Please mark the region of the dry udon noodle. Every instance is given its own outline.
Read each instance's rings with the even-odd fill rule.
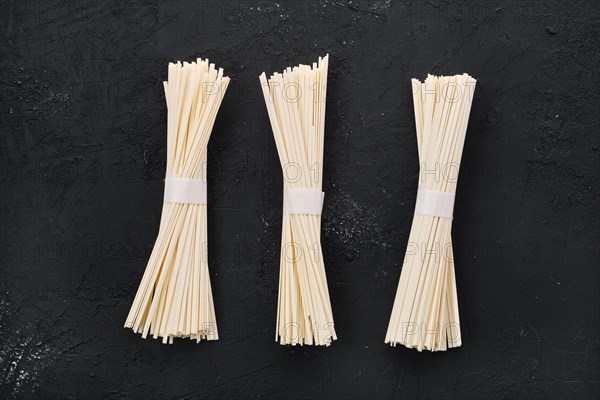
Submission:
[[[164,85],[167,108],[167,160],[165,184],[165,197],[158,236],[125,324],[146,338],[148,334],[155,338],[161,337],[164,343],[172,343],[174,337],[185,337],[195,340],[218,340],[218,334],[208,267],[207,248],[206,164],[207,156],[207,146],[220,105],[230,79],[207,60],[198,59],[196,63],[170,63],[168,69],[168,80]]]
[[[322,175],[328,55],[312,65],[300,65],[272,75],[268,80],[264,72],[260,77],[265,101],[284,177],[284,197],[278,303],[275,340],[284,345],[330,345],[336,338],[320,240],[321,214],[323,204]]]
[[[420,169],[417,199],[409,241],[385,341],[393,346],[399,344],[420,350],[442,351],[462,344],[461,338],[451,233],[453,211],[457,180],[476,80],[467,74],[437,77],[429,75],[424,83],[413,79],[413,95]]]

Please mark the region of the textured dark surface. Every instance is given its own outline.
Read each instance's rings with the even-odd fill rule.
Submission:
[[[356,1],[168,1],[1,1],[1,161],[0,398],[79,399],[177,398],[360,399],[450,398],[587,399],[599,396],[599,167],[599,14],[597,1],[471,1],[459,6],[446,2]],[[193,59],[207,56],[232,78],[209,145],[209,195],[210,267],[221,341],[197,344],[183,339],[170,346],[143,339],[122,327],[158,230],[165,160],[166,114],[162,86],[168,61]],[[410,78],[468,72],[478,79],[459,184],[453,233],[464,347],[436,354],[385,346],[383,341],[397,285],[414,206],[418,168]],[[284,348],[273,342],[278,280],[282,178],[257,75],[313,60],[327,52],[331,56],[326,125],[323,246],[339,341],[329,348]]]

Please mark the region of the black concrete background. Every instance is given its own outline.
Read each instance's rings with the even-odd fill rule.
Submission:
[[[599,13],[596,1],[469,1],[458,5],[445,1],[214,1],[1,1],[1,164],[0,397],[23,399],[209,399],[383,399],[428,398],[451,399],[587,399],[599,396],[598,150],[599,122]],[[199,345],[183,339],[168,347],[121,328],[158,232],[165,160],[166,113],[162,86],[168,61],[193,59],[208,56],[232,78],[209,145],[209,194],[210,268],[221,340]],[[468,72],[478,79],[460,177],[453,232],[464,346],[444,353],[425,353],[383,345],[383,341],[397,285],[415,201],[418,166],[410,77]],[[257,75],[312,60],[330,53],[324,181],[326,196],[322,237],[338,340],[331,348],[283,347],[274,342],[278,276],[282,178]]]

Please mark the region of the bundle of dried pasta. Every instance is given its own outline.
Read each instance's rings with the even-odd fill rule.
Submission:
[[[303,65],[287,69],[282,73],[275,73],[267,80],[264,73],[260,76],[265,100],[284,176],[283,213],[278,308],[275,340],[281,344],[320,345],[329,346],[336,337],[320,241],[321,217],[324,195],[322,191],[322,173],[328,56],[324,56],[311,66]]]
[[[428,76],[424,83],[413,79],[413,95],[420,166],[419,185],[414,217],[403,267],[385,341],[394,346],[400,344],[420,350],[442,351],[461,345],[461,340],[451,234],[454,203],[458,174],[476,80],[467,74],[447,77]]]
[[[207,146],[218,110],[229,82],[222,69],[216,70],[214,64],[198,58],[197,62],[169,64],[168,79],[164,84],[167,107],[167,160],[164,199],[159,233],[140,285],[125,324],[146,338],[149,332],[154,338],[162,337],[163,343],[172,343],[174,337],[188,337],[197,341],[218,339],[206,250],[207,242],[207,206],[206,175]]]

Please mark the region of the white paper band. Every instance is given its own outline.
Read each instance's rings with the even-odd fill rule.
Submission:
[[[455,193],[449,193],[429,190],[422,186],[419,186],[415,209],[415,214],[427,215],[444,218],[452,219],[454,206],[455,197]]]
[[[188,179],[173,177],[166,177],[165,181],[164,202],[192,204],[207,204],[207,186],[206,182],[200,179]]]
[[[317,189],[284,189],[283,198],[283,214],[300,214],[321,215],[324,201],[324,192]]]

